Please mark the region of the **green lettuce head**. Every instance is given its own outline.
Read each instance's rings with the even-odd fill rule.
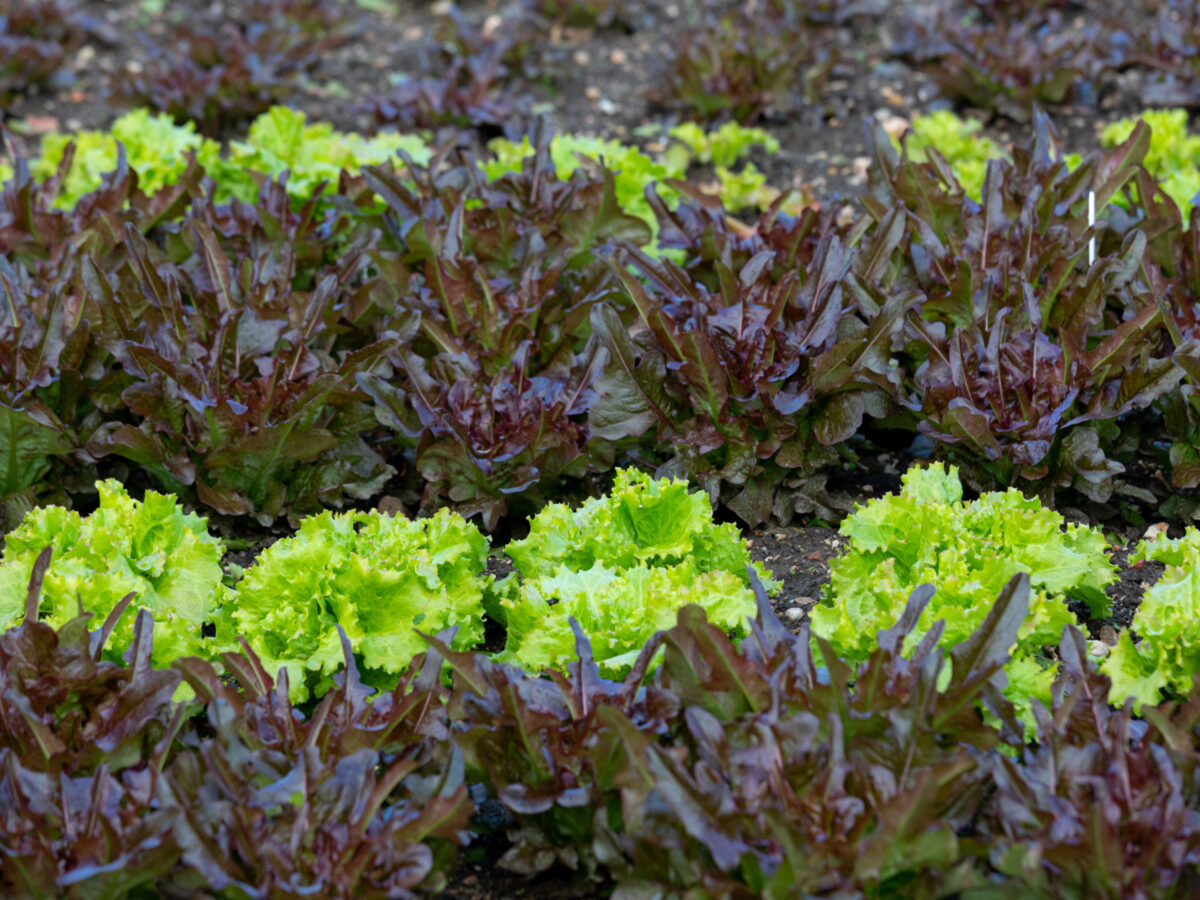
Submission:
[[[1121,632],[1117,645],[1101,665],[1101,670],[1111,678],[1110,702],[1120,706],[1129,697],[1134,698],[1135,710],[1145,704],[1156,707],[1162,700],[1161,690],[1167,690],[1178,696],[1188,696],[1192,690],[1194,677],[1200,670],[1200,642],[1196,638],[1200,617],[1200,531],[1190,527],[1181,539],[1158,538],[1141,542],[1130,557],[1130,564],[1142,560],[1156,560],[1168,566],[1161,578],[1147,589],[1130,628]],[[1130,631],[1138,633],[1141,642],[1134,644]]]
[[[752,563],[744,540],[732,524],[714,524],[709,500],[703,492],[690,493],[686,481],[655,478],[632,469],[618,471],[610,495],[589,500],[574,510],[562,504],[550,504],[531,520],[530,535],[505,547],[519,574],[504,582],[501,601],[488,611],[508,627],[508,642],[501,658],[534,671],[563,667],[574,655],[574,640],[568,621],[573,616],[591,639],[596,660],[610,675],[623,675],[654,631],[674,626],[678,609],[692,602],[705,607],[711,620],[732,631],[740,631],[756,609],[747,569],[751,565],[771,592],[779,588],[761,564]]]
[[[831,583],[824,599],[812,612],[813,633],[830,641],[849,660],[864,661],[874,649],[877,632],[894,626],[914,588],[927,582],[937,589],[912,635],[914,645],[939,620],[946,620],[942,644],[948,648],[966,639],[981,625],[997,595],[1018,571],[1029,574],[1032,590],[1030,605],[1010,667],[1009,697],[1027,710],[1030,695],[1048,701],[1054,670],[1044,666],[1038,676],[1033,658],[1044,646],[1057,644],[1064,625],[1076,623],[1067,603],[1069,597],[1086,601],[1097,616],[1106,614],[1109,603],[1104,588],[1115,579],[1115,569],[1106,555],[1107,542],[1099,530],[1065,523],[1061,516],[1015,490],[985,494],[975,501],[964,502],[956,468],[913,468],[903,476],[903,491],[873,500],[846,518],[839,531],[850,540],[843,553],[831,562]]]
[[[221,559],[225,549],[222,542],[208,533],[206,519],[184,512],[174,497],[147,491],[142,501],[133,500],[118,482],[111,480],[98,483],[99,508],[87,517],[61,507],[49,506],[31,510],[15,530],[6,536],[0,572],[0,628],[12,627],[23,619],[28,585],[35,561],[45,548],[52,547],[53,555],[42,585],[39,618],[58,628],[82,611],[95,615],[91,627],[96,628],[128,593],[136,595],[104,647],[106,655],[118,660],[132,642],[137,608],[149,609],[155,620],[153,663],[163,667],[181,656],[211,655],[212,641],[202,636],[203,625],[214,621],[223,595]]]
[[[230,618],[238,634],[244,635],[269,672],[287,669],[292,699],[300,700],[323,687],[344,662],[337,628],[340,624],[365,667],[378,673],[401,673],[426,646],[416,631],[436,633],[450,627],[459,627],[452,646],[469,650],[483,638],[482,596],[491,579],[485,575],[489,541],[462,517],[444,509],[432,517],[415,521],[373,513],[318,514],[305,520],[295,535],[271,545],[246,573],[230,606]]]

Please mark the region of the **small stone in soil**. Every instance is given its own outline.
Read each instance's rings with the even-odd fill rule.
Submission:
[[[404,505],[400,498],[390,495],[386,495],[380,499],[376,510],[381,514],[392,516],[399,514],[403,515],[405,511]]]
[[[791,621],[799,621],[803,616],[803,610],[798,607],[789,607],[785,613],[786,617]]]

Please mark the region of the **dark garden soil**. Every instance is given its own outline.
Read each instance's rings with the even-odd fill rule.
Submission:
[[[798,98],[794,111],[772,114],[759,124],[780,140],[780,152],[771,156],[759,153],[751,159],[776,187],[804,187],[827,203],[852,198],[866,185],[865,124],[870,118],[899,130],[910,117],[947,106],[925,75],[887,54],[900,28],[897,10],[906,4],[890,4],[884,15],[859,18],[831,33],[839,58],[815,105]],[[634,130],[649,123],[670,125],[680,121],[681,111],[657,107],[646,96],[663,71],[672,33],[686,17],[687,0],[647,0],[629,25],[594,30],[554,28],[552,41],[544,50],[548,84],[530,86],[557,130],[646,144]],[[389,89],[389,76],[429,74],[430,58],[427,43],[442,4],[403,4],[396,15],[361,9],[356,38],[325,56],[288,103],[316,120],[328,120],[343,129],[371,132],[376,126],[361,104]],[[171,2],[163,16],[151,16],[144,0],[86,0],[84,9],[110,24],[115,40],[106,45],[96,41],[78,50],[67,66],[70,77],[62,87],[29,96],[9,106],[9,119],[26,121],[27,137],[17,136],[26,151],[35,151],[37,137],[46,131],[103,128],[124,111],[105,103],[107,79],[124,65],[144,62],[150,41],[165,39],[169,21],[205,11],[209,4],[193,0]],[[1067,145],[1083,151],[1093,148],[1099,128],[1112,119],[1142,109],[1136,75],[1111,80],[1095,107],[1061,107],[1051,112]],[[1004,144],[1026,133],[1029,126],[995,118],[984,131]],[[487,23],[505,4],[464,2],[459,7],[471,23]],[[481,145],[478,135],[438,134],[477,151]]]
[[[760,123],[780,140],[780,153],[753,159],[775,187],[805,187],[828,202],[845,203],[864,188],[869,159],[865,156],[864,120],[873,119],[897,130],[914,115],[937,108],[936,91],[922,75],[886,54],[896,26],[894,11],[862,19],[836,31],[840,58],[817,103]],[[557,130],[646,143],[634,130],[648,123],[674,124],[679,113],[654,107],[645,96],[664,64],[674,25],[686,14],[684,0],[652,0],[629,27],[589,31],[556,29],[557,41],[547,49],[556,90],[538,89]],[[421,74],[423,39],[431,32],[437,5],[404,3],[401,14],[385,15],[363,9],[359,37],[326,57],[291,103],[315,119],[329,120],[345,130],[371,131],[374,121],[355,107],[388,88],[389,73]],[[53,129],[105,128],[122,112],[104,103],[105,79],[120,66],[145,59],[146,49],[136,36],[140,29],[161,40],[166,25],[153,19],[138,0],[89,0],[85,7],[111,24],[121,39],[108,46],[84,46],[71,61],[72,82],[55,91],[29,97],[9,110],[13,119],[24,119],[22,142],[26,151],[35,149],[37,136]],[[784,585],[773,606],[787,627],[798,630],[806,610],[818,601],[829,576],[829,562],[844,542],[830,522],[761,527],[747,534],[754,558],[766,564]],[[530,880],[498,870],[494,864],[505,849],[501,816],[489,823],[499,830],[478,840],[444,896],[466,900],[608,896],[602,888],[572,894],[571,881],[553,873]],[[1114,81],[1100,97],[1098,108],[1056,109],[1053,115],[1069,148],[1091,150],[1101,124],[1141,108],[1136,81]],[[911,460],[903,453],[866,451],[858,467],[831,475],[829,489],[860,503],[899,487],[899,476]],[[1110,592],[1115,604],[1112,619],[1085,621],[1094,639],[1115,642],[1113,626],[1128,627],[1143,591],[1162,571],[1157,564],[1128,568],[1124,547],[1114,555],[1122,575]],[[1100,522],[1125,545],[1158,521],[1153,510],[1138,508],[1139,523],[1130,525],[1123,510],[1116,507],[1075,513]],[[226,563],[245,567],[279,534],[250,533]],[[1027,126],[1000,120],[988,124],[987,133],[1004,143],[1018,137]],[[461,7],[469,20],[478,24],[499,11],[497,3],[466,3]],[[167,15],[187,16],[204,7],[193,0],[170,0]],[[404,508],[403,500],[389,495],[377,506],[391,513]],[[488,650],[503,646],[503,631],[489,627]],[[491,569],[500,578],[511,569],[499,554]],[[478,136],[457,136],[460,144],[479,150]]]

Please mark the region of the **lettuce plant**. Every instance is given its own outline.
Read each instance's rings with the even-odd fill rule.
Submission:
[[[597,161],[613,172],[616,197],[623,211],[641,219],[653,228],[657,227],[656,217],[646,196],[647,188],[653,184],[664,201],[673,206],[681,197],[680,192],[668,182],[685,178],[689,167],[695,163],[715,165],[722,188],[722,199],[730,212],[749,206],[765,209],[775,197],[768,194],[764,176],[751,166],[739,173],[729,169],[744,160],[754,146],[762,146],[768,154],[778,152],[778,142],[764,130],[727,122],[718,128],[707,131],[695,123],[685,122],[671,128],[668,133],[673,142],[661,155],[653,157],[637,147],[614,140],[575,135],[555,135],[551,141],[550,151],[558,176],[565,180],[580,166],[579,155]],[[504,138],[496,138],[487,145],[493,157],[479,164],[490,180],[494,180],[507,173],[519,170],[523,160],[533,155],[534,149],[526,137],[519,144]]]
[[[1006,157],[1005,151],[991,139],[978,134],[982,124],[975,119],[962,119],[949,110],[940,110],[928,115],[915,116],[911,122],[910,131],[905,135],[904,144],[909,158],[915,162],[927,162],[929,149],[936,150],[950,165],[959,183],[972,198],[979,199],[989,159]]]
[[[771,250],[762,249],[735,273],[722,262],[712,263],[718,285],[710,288],[670,261],[656,261],[628,246],[614,269],[636,314],[628,325],[612,307],[600,306],[593,311],[593,328],[610,361],[596,387],[599,396],[588,414],[593,434],[611,440],[642,438],[667,458],[659,474],[686,474],[753,526],[774,515],[785,520],[815,498],[777,489],[786,481],[804,478],[838,455],[838,447],[859,429],[877,381],[891,377],[887,354],[911,293],[899,292],[878,302],[851,270],[857,267],[868,282],[876,276],[833,236],[822,241],[804,270],[786,269],[776,278]],[[863,257],[886,261],[891,232],[882,229]],[[851,283],[862,291],[876,313],[869,325],[856,314],[856,291],[846,290]]]
[[[612,491],[573,510],[564,504],[550,504],[531,520],[529,536],[505,546],[517,572],[497,588],[502,598],[488,610],[505,623],[509,639],[501,659],[517,662],[532,672],[545,668],[561,669],[572,657],[576,639],[568,619],[576,619],[593,645],[595,657],[605,671],[624,673],[633,663],[646,640],[656,631],[670,626],[678,609],[686,602],[700,603],[719,627],[740,632],[755,609],[748,567],[775,588],[762,564],[751,564],[745,543],[732,524],[715,525],[709,500],[702,492],[690,493],[684,480],[655,479],[634,469],[618,470]]]
[[[380,165],[396,160],[399,151],[404,151],[413,162],[422,165],[429,161],[432,152],[420,136],[382,130],[369,138],[353,132],[339,132],[328,122],[307,123],[305,114],[285,106],[276,106],[265,112],[252,123],[245,141],[231,141],[219,180],[223,193],[252,203],[259,187],[249,173],[261,173],[273,178],[289,172],[287,185],[290,194],[303,200],[312,197],[321,181],[334,188],[342,171],[357,175],[364,165]]]
[[[541,49],[547,44],[544,34],[545,21],[514,4],[488,27],[476,28],[453,6],[437,15],[437,25],[416,52],[421,62],[405,65],[406,72],[393,74],[393,88],[370,98],[360,109],[373,115],[377,123],[409,128],[438,128],[444,126],[478,129],[490,136],[519,134],[528,122],[534,98],[529,89],[531,80],[539,77]]]
[[[778,140],[763,129],[744,126],[737,122],[727,122],[715,129],[706,131],[694,122],[683,122],[670,128],[668,134],[686,153],[675,167],[683,171],[693,162],[729,168],[742,160],[751,152],[752,147],[761,147],[766,154],[776,154],[780,148]],[[671,148],[667,148],[667,158],[671,159]]]
[[[489,182],[475,165],[410,167],[411,181],[377,167],[365,168],[365,181],[388,204],[386,215],[369,214],[387,236],[382,252],[372,257],[395,275],[393,295],[383,298],[385,323],[404,338],[388,356],[391,372],[361,375],[359,385],[375,402],[375,415],[406,451],[415,447],[416,467],[426,481],[423,506],[428,511],[449,501],[466,516],[480,514],[489,529],[512,504],[541,503],[542,491],[561,477],[580,477],[591,464],[586,416],[600,359],[590,339],[589,310],[615,292],[615,279],[603,261],[611,241],[622,237],[641,245],[650,240],[647,224],[621,210],[612,173],[585,157],[567,180],[558,177],[547,130],[538,129],[535,155],[523,160],[520,168]]]
[[[828,641],[849,659],[865,659],[873,649],[875,635],[895,621],[916,586],[931,583],[937,590],[912,635],[917,640],[945,620],[941,641],[951,647],[966,639],[987,616],[994,598],[1014,575],[1027,572],[1032,588],[1028,614],[1022,624],[1013,661],[1008,664],[1010,697],[1026,703],[1031,696],[1047,700],[1052,671],[1043,670],[1035,658],[1043,646],[1056,644],[1064,626],[1075,622],[1066,602],[1070,599],[1085,600],[1096,617],[1107,615],[1109,604],[1104,588],[1115,579],[1115,569],[1106,556],[1107,541],[1099,530],[1064,522],[1061,516],[1015,490],[983,494],[977,501],[963,502],[957,470],[939,465],[910,469],[903,477],[902,492],[872,500],[844,520],[839,531],[850,543],[831,563],[831,584],[812,614],[813,634]]]
[[[1179,209],[1184,223],[1188,220],[1194,198],[1200,191],[1200,136],[1189,134],[1187,110],[1182,109],[1146,110],[1138,116],[1119,120],[1106,126],[1101,134],[1101,143],[1107,147],[1115,147],[1128,139],[1139,121],[1145,122],[1151,129],[1149,146],[1143,164]]]
[[[197,133],[193,122],[175,123],[170,116],[139,108],[115,120],[111,130],[50,134],[43,138],[39,155],[30,165],[35,178],[44,181],[57,173],[69,145],[74,145],[74,153],[55,202],[60,209],[71,209],[82,197],[98,188],[104,176],[117,168],[118,143],[124,148],[127,164],[138,174],[138,189],[152,195],[183,177],[188,167],[187,153],[194,153],[207,174],[217,182],[216,199],[221,203],[233,198],[254,203],[262,176],[277,177],[288,171],[287,191],[298,200],[308,200],[322,181],[335,186],[342,170],[356,176],[363,165],[387,163],[402,149],[418,164],[428,160],[431,152],[420,137],[384,131],[369,139],[352,132],[337,132],[330,123],[308,123],[304,113],[276,105],[254,120],[244,141],[231,141],[226,147]]]
[[[482,599],[491,578],[484,576],[489,542],[474,526],[444,508],[434,516],[416,521],[373,513],[320,514],[305,519],[296,534],[267,547],[240,581],[218,624],[218,638],[231,641],[233,633],[244,637],[270,673],[286,669],[290,693],[294,701],[325,690],[343,661],[340,632],[375,680],[384,681],[405,670],[425,645],[415,629],[431,634],[457,627],[453,647],[468,650],[483,638]]]
[[[1130,564],[1152,559],[1168,566],[1162,577],[1146,590],[1129,629],[1120,632],[1118,643],[1101,665],[1101,670],[1113,680],[1109,701],[1119,706],[1133,696],[1137,710],[1143,705],[1156,706],[1162,701],[1161,691],[1165,690],[1177,696],[1189,696],[1193,690],[1194,676],[1200,672],[1200,642],[1196,638],[1198,604],[1200,600],[1200,531],[1190,526],[1180,539],[1169,539],[1164,536],[1142,541],[1130,556]],[[1135,644],[1133,633],[1141,639]]]
[[[1063,28],[1061,14],[982,21],[943,9],[933,21],[920,21],[911,16],[905,51],[936,82],[945,96],[1022,121],[1028,121],[1035,105],[1058,104],[1090,89],[1107,67],[1100,50],[1100,26],[1093,25],[1081,30]]]
[[[50,278],[38,279],[0,255],[0,308],[7,310],[0,318],[0,473],[0,530],[13,524],[13,511],[24,512],[45,486],[46,475],[58,464],[60,471],[80,439],[74,421],[89,410],[82,371],[87,368],[89,327],[76,281]]]
[[[326,32],[314,37],[297,23],[278,17],[239,22],[225,18],[212,19],[202,16],[175,24],[166,37],[147,44],[148,59],[139,67],[126,66],[109,78],[109,101],[128,107],[146,106],[169,115],[177,122],[193,121],[201,133],[214,138],[230,127],[251,119],[293,95],[303,74],[315,66],[323,54],[349,41],[349,35]]]
[[[33,620],[0,635],[0,796],[5,799],[0,834],[5,854],[0,870],[0,893],[7,897],[132,898],[147,896],[323,896],[381,900],[439,891],[466,840],[471,808],[461,754],[449,736],[439,656],[423,654],[391,693],[372,698],[347,647],[345,675],[309,717],[290,703],[285,682],[276,683],[251,651],[224,653],[222,675],[206,659],[181,659],[170,670],[156,667],[155,623],[148,610],[139,611],[124,663],[101,658],[109,635],[103,624],[78,616],[57,629]],[[195,701],[186,705],[171,700],[183,692]]]
[[[681,178],[686,174],[686,165],[680,165],[680,160],[668,158],[658,161],[637,148],[617,141],[576,135],[555,135],[550,144],[550,154],[559,177],[567,181],[580,165],[579,155],[601,163],[612,172],[617,201],[624,212],[637,217],[654,227],[654,217],[644,196],[645,188],[652,183],[663,184],[666,179]],[[495,180],[505,174],[519,170],[523,160],[533,155],[534,149],[526,137],[520,144],[499,137],[487,144],[494,157],[480,164],[489,179]],[[678,196],[672,189],[665,188],[669,197]]]
[[[681,105],[697,120],[727,119],[743,123],[755,121],[770,112],[789,112],[798,93],[811,100],[816,98],[817,86],[832,68],[831,43],[822,39],[800,16],[774,5],[761,8],[737,6],[726,9],[699,8],[696,22],[675,31],[669,68],[662,88],[651,95],[659,103]],[[801,92],[796,90],[798,81],[803,85]]]
[[[39,618],[60,628],[84,611],[103,621],[127,595],[134,594],[133,608],[150,610],[159,628],[152,661],[161,667],[182,656],[210,654],[210,642],[202,636],[202,626],[214,621],[223,595],[221,560],[224,542],[208,533],[206,519],[183,511],[175,497],[148,491],[142,501],[132,499],[120,484],[112,480],[96,483],[100,507],[86,517],[57,505],[31,509],[20,525],[6,536],[0,571],[0,626],[9,627],[25,615],[27,589],[38,556],[48,547],[53,553],[42,582]],[[134,642],[134,615],[132,611],[118,619],[105,650],[115,660]]]
[[[935,156],[927,164],[900,160],[880,128],[876,140],[871,195],[863,201],[881,229],[892,226],[897,205],[907,207],[900,281],[918,286],[924,296],[908,317],[904,388],[894,397],[914,414],[919,430],[934,437],[973,483],[981,486],[1026,484],[1044,492],[1067,486],[1100,503],[1122,486],[1121,447],[1112,440],[1116,420],[1146,407],[1178,385],[1183,373],[1162,350],[1163,321],[1154,293],[1141,269],[1147,238],[1126,216],[1109,218],[1109,227],[1091,232],[1087,215],[1090,191],[1101,211],[1135,178],[1150,138],[1144,126],[1113,151],[1088,157],[1073,168],[1062,157],[1050,121],[1038,112],[1034,146],[1014,150],[1013,160],[990,160],[980,204],[966,194],[943,159]],[[1084,265],[1093,234],[1097,259]]]
[[[25,0],[0,0],[0,109],[15,96],[48,84],[59,85],[70,82],[71,74],[64,64],[72,54],[90,38],[115,42],[119,37],[101,19],[84,13],[80,6],[70,0],[40,0],[36,3]]]
[[[1123,68],[1137,66],[1144,71],[1139,96],[1149,105],[1195,107],[1200,101],[1200,8],[1188,0],[1157,0],[1140,14],[1120,15],[1111,18],[1107,31],[1115,64]],[[1126,9],[1117,7],[1124,14]]]
[[[82,196],[96,190],[104,175],[117,168],[118,143],[123,146],[127,163],[138,175],[138,187],[148,194],[153,194],[182,177],[188,166],[186,154],[193,153],[206,170],[215,176],[220,168],[220,145],[196,132],[193,123],[176,124],[168,115],[154,113],[147,109],[137,109],[119,117],[108,132],[89,130],[72,133],[52,133],[43,137],[39,155],[30,165],[35,178],[43,181],[56,174],[69,145],[74,145],[74,152],[55,204],[64,209],[71,209]]]

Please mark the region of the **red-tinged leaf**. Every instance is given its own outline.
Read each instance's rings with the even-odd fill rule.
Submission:
[[[1092,188],[1095,192],[1095,202],[1097,210],[1105,208],[1129,180],[1134,177],[1149,151],[1151,139],[1150,128],[1142,121],[1138,121],[1129,137],[1109,153],[1100,158],[1095,168],[1092,180]]]
[[[93,659],[99,659],[100,655],[113,631],[137,596],[135,593],[131,592],[118,601],[106,617],[99,632],[93,634],[94,640],[91,646],[91,654]],[[141,610],[137,613],[140,617]]]
[[[666,398],[663,388],[663,365],[660,359],[648,355],[638,364],[635,349],[626,329],[615,312],[602,303],[593,309],[591,317],[593,330],[608,354],[607,366],[595,385],[599,396],[589,412],[589,421],[593,434],[608,440],[641,435],[656,424],[670,420],[664,409]]]
[[[813,425],[814,435],[819,442],[827,446],[837,445],[847,440],[857,432],[861,426],[866,406],[862,391],[841,391],[825,399],[820,405],[820,412],[816,415]]]
[[[896,874],[920,869],[927,866],[934,870],[950,868],[961,856],[956,834],[939,815],[939,776],[947,782],[957,775],[970,769],[974,764],[968,758],[959,758],[956,770],[936,773],[928,769],[922,771],[912,786],[907,786],[880,807],[878,827],[865,844],[855,864],[855,876],[868,884],[879,883]]]
[[[707,797],[680,775],[674,762],[657,748],[651,747],[646,757],[647,770],[654,781],[656,792],[678,820],[685,832],[703,844],[712,856],[718,870],[727,872],[735,868],[750,848],[746,843],[730,836],[709,809]]]
[[[679,610],[678,626],[665,634],[666,653],[663,663],[664,671],[669,673],[667,685],[689,703],[698,703],[718,715],[729,715],[732,710],[758,710],[768,701],[755,666],[741,657],[724,632],[709,624],[702,608],[694,605],[688,605]]]
[[[982,678],[1002,688],[1004,677],[1001,670],[1017,640],[1017,633],[1028,612],[1030,597],[1029,575],[1021,573],[1012,578],[995,600],[982,625],[965,640],[954,646],[950,653],[954,675],[954,682],[961,685]]]
[[[243,636],[238,638],[242,648],[240,653],[226,652],[222,653],[222,660],[226,669],[238,682],[244,692],[252,699],[258,700],[270,696],[275,683]]]
[[[39,619],[40,598],[46,572],[50,566],[53,554],[53,547],[46,547],[39,554],[35,561],[31,571],[27,594],[24,621],[34,622]]]
[[[39,479],[49,470],[52,458],[69,453],[73,442],[69,431],[54,413],[35,401],[30,401],[18,409],[0,402],[0,470],[3,474],[0,484],[0,494],[12,495],[38,483]]]
[[[180,672],[183,679],[195,693],[198,702],[205,703],[211,702],[223,693],[223,688],[218,675],[209,661],[191,657],[178,658],[172,662],[172,668]]]
[[[448,642],[440,636],[436,637],[421,633],[421,637],[463,683],[466,688],[481,697],[486,696],[492,688],[483,671],[479,668],[478,657],[471,653],[452,650]]]
[[[910,596],[899,619],[893,627],[879,632],[877,638],[878,647],[887,654],[898,656],[902,653],[904,641],[914,631],[923,612],[937,590],[933,585],[924,584],[917,587]]]

